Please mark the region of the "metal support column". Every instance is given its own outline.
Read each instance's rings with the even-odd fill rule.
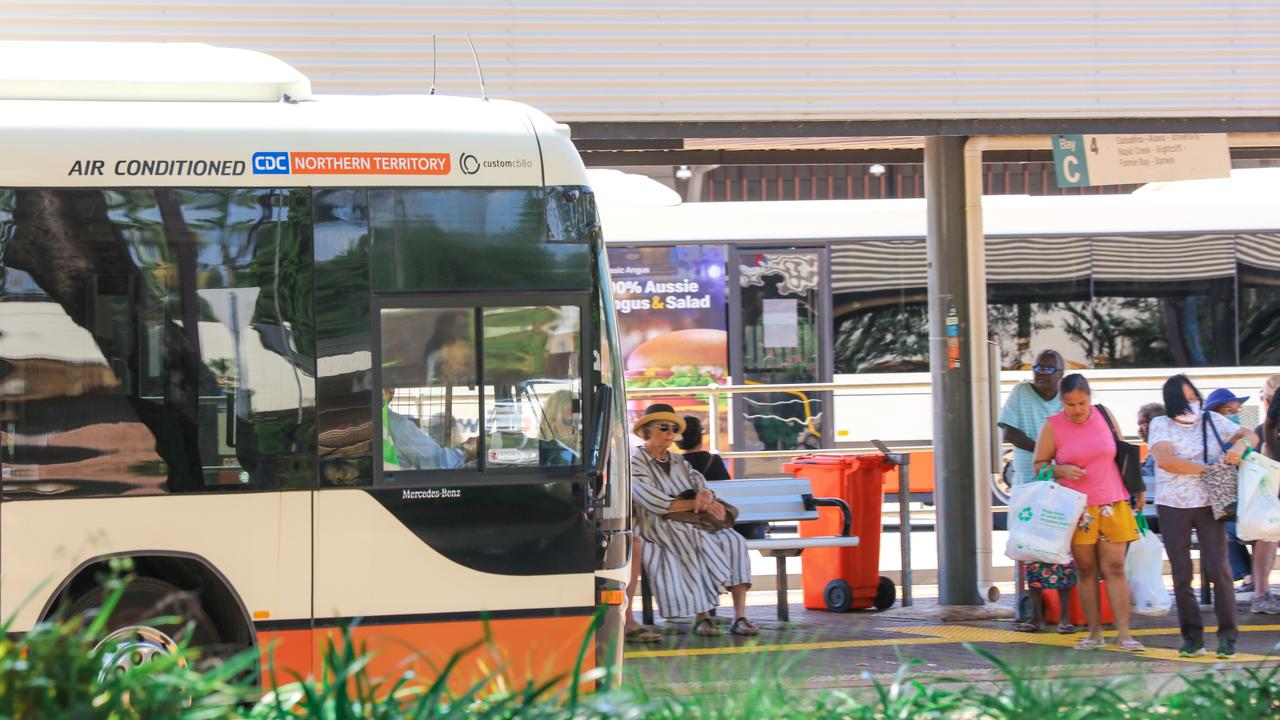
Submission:
[[[933,415],[933,440],[937,513],[936,529],[938,548],[939,602],[948,605],[982,605],[977,556],[979,522],[974,513],[980,480],[974,476],[976,454],[987,449],[977,447],[973,424],[975,415],[971,387],[974,354],[970,296],[971,287],[969,250],[966,231],[964,137],[926,137],[925,142],[925,188],[927,213],[928,299]],[[982,352],[984,356],[986,337],[981,337]],[[978,323],[985,333],[985,316]]]

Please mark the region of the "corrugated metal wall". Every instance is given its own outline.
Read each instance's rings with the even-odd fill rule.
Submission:
[[[440,89],[453,94],[479,94],[464,33],[470,33],[477,47],[491,95],[531,102],[561,121],[829,120],[1100,117],[1280,117],[1280,2],[1273,0],[1223,2],[1193,0],[1060,2],[917,0],[898,2],[607,1],[377,0],[1,0],[0,37],[18,39],[201,41],[265,51],[288,61],[310,76],[318,92],[418,92],[431,86],[431,34],[439,35]]]

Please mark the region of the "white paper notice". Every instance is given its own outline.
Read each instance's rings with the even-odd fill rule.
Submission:
[[[764,344],[765,348],[792,348],[798,346],[798,316],[796,299],[763,299]]]

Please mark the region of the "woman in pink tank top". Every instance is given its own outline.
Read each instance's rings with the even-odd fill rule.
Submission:
[[[1033,463],[1037,474],[1046,466],[1052,467],[1054,481],[1086,495],[1086,506],[1072,539],[1072,552],[1077,569],[1080,598],[1089,626],[1089,636],[1079,641],[1077,649],[1100,649],[1105,646],[1101,628],[1099,572],[1104,576],[1117,631],[1116,648],[1140,653],[1145,648],[1131,636],[1129,621],[1129,592],[1124,567],[1128,544],[1139,537],[1134,511],[1127,502],[1128,494],[1115,461],[1117,436],[1104,416],[1105,409],[1092,404],[1091,391],[1084,375],[1072,374],[1062,378],[1059,391],[1064,411],[1049,417],[1038,436]],[[1137,495],[1138,512],[1145,503],[1145,495]]]

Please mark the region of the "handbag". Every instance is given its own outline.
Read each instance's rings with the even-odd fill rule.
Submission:
[[[1146,485],[1141,474],[1141,452],[1139,446],[1128,442],[1121,438],[1109,413],[1103,405],[1096,405],[1114,436],[1116,447],[1115,461],[1121,475],[1125,489],[1131,496],[1135,496],[1146,491]]]
[[[707,532],[716,532],[733,528],[739,511],[735,506],[722,500],[715,500],[725,508],[726,512],[724,520],[718,520],[708,513],[704,512],[682,511],[670,512],[665,515],[666,519],[673,521],[691,524]],[[683,500],[692,500],[696,498],[698,492],[692,488],[680,493],[676,499]]]
[[[1206,485],[1215,519],[1224,522],[1236,522],[1238,502],[1238,467],[1227,463],[1222,458],[1202,470],[1201,477]],[[1215,427],[1212,427],[1212,419],[1208,412],[1202,416],[1202,438],[1204,442],[1202,462],[1209,464],[1207,434],[1211,428],[1221,449],[1224,445]]]

